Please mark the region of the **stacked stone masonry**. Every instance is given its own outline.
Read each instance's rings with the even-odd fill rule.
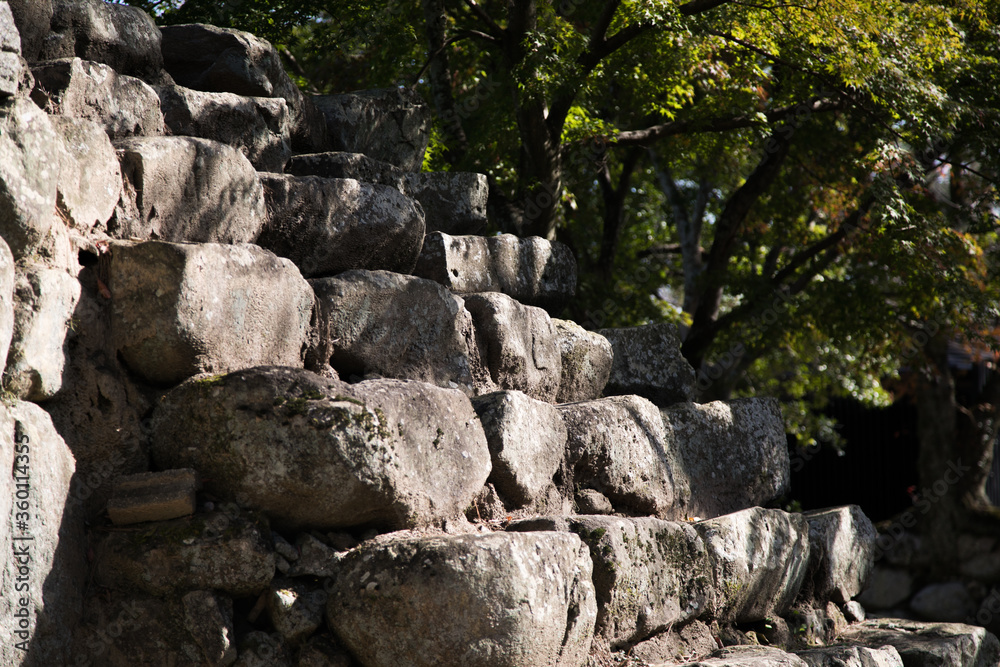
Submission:
[[[0,350],[5,360],[0,418],[0,469],[0,544],[0,665],[165,665],[598,667],[617,657],[634,665],[997,667],[1000,643],[983,628],[957,623],[867,620],[857,598],[872,574],[878,534],[858,507],[799,514],[769,507],[788,489],[789,462],[779,405],[771,398],[696,404],[695,373],[680,354],[677,330],[669,323],[594,332],[552,316],[575,295],[577,265],[568,247],[541,239],[487,235],[485,175],[422,172],[432,113],[417,93],[401,88],[309,97],[293,85],[272,45],[248,33],[202,25],[160,27],[137,8],[94,0],[0,0]],[[992,543],[971,555],[967,567],[994,567]]]

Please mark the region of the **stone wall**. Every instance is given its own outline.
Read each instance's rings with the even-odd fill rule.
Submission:
[[[420,172],[431,120],[429,107],[411,90],[374,90],[311,98],[293,86],[272,46],[250,34],[203,25],[163,27],[135,8],[92,0],[0,0],[0,348],[5,359],[0,429],[0,517],[0,657],[1,665],[550,666],[614,665],[941,665],[997,667],[1000,647],[995,637],[974,625],[868,621],[856,600],[872,570],[877,533],[857,506],[796,515],[771,506],[787,489],[789,464],[779,404],[769,398],[694,404],[694,376],[670,324],[591,332],[547,312],[574,297],[577,267],[569,248],[542,239],[476,235],[487,228],[485,175]]]

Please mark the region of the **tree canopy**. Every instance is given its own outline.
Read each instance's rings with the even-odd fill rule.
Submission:
[[[851,395],[870,403],[887,402],[886,380],[932,362],[926,342],[943,336],[996,347],[998,176],[1000,144],[1000,6],[988,1],[734,0],[454,0],[329,2],[322,0],[145,0],[135,2],[168,23],[201,21],[252,31],[279,46],[303,89],[324,93],[397,85],[415,87],[433,107],[436,116],[425,169],[485,172],[491,183],[489,212],[494,230],[559,239],[574,249],[580,266],[579,298],[562,314],[594,328],[670,319],[685,327],[683,352],[697,369],[703,400],[750,392],[785,398],[789,423],[805,441],[838,439],[830,424],[811,410],[833,395]]]

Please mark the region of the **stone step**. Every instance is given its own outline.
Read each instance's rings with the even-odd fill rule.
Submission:
[[[479,535],[401,537],[359,547],[342,557],[330,582],[326,621],[337,637],[362,664],[377,667],[406,664],[416,667],[525,667],[529,665],[576,667],[585,664],[591,645],[596,612],[594,587],[591,583],[592,566],[586,546],[573,533],[541,532],[533,533],[490,533]]]
[[[265,513],[274,525],[290,529],[335,528],[371,524],[407,528],[459,517],[485,482],[490,470],[490,456],[483,430],[467,397],[461,392],[418,382],[374,380],[351,385],[302,370],[274,367],[261,367],[224,375],[193,378],[165,395],[153,415],[151,453],[160,468],[192,467],[203,476],[206,491]]]
[[[434,280],[458,294],[481,292],[501,292],[523,303],[554,309],[559,307],[574,295],[576,287],[576,262],[571,252],[565,245],[535,237],[521,239],[509,234],[488,237],[474,236],[452,236],[438,231],[428,234],[413,274]]]
[[[358,91],[337,95],[313,96],[312,100],[325,119],[328,135],[328,147],[323,150],[363,154],[375,160],[388,163],[408,172],[420,172],[428,143],[431,119],[430,109],[417,93],[409,89],[388,88]]]
[[[609,379],[605,388],[606,395],[621,395],[636,394],[644,397],[663,408],[675,403],[693,401],[695,397],[695,371],[680,353],[680,340],[676,325],[668,322],[635,327],[601,329],[596,332],[609,340],[613,349],[613,362]]]
[[[296,267],[289,261],[251,244],[178,244],[155,241],[137,244],[118,243],[112,246],[108,285],[111,298],[112,344],[130,370],[149,383],[169,387],[201,372],[221,373],[267,363],[302,366],[302,352],[308,335],[313,305],[313,292]]]
[[[120,525],[173,519],[193,514],[196,508],[196,492],[200,484],[197,472],[192,469],[176,469],[159,472],[141,473],[123,476],[116,480],[112,495],[107,504],[107,512],[113,524]]]
[[[164,122],[172,135],[199,137],[219,141],[240,150],[258,171],[282,173],[291,154],[290,120],[287,102],[282,98],[240,96],[232,93],[199,91],[174,85],[156,87]]]
[[[564,403],[601,398],[608,381],[613,361],[613,353],[611,344],[605,337],[595,332],[587,331],[573,321],[552,318],[562,359],[562,375],[556,400],[560,403]]]
[[[261,173],[260,178],[264,188],[268,219],[256,241],[259,245],[294,261],[306,278],[329,276],[353,269],[384,270],[406,274],[411,271],[421,250],[425,231],[424,216],[418,204],[395,188],[347,179]]]

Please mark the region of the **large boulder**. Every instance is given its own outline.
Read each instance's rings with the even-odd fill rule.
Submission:
[[[561,358],[553,325],[547,313],[540,308],[522,305],[506,295],[497,293],[467,294],[464,299],[465,306],[472,315],[482,355],[494,383],[502,389],[520,390],[534,398],[551,402],[555,400],[561,381]]]
[[[698,617],[709,607],[714,593],[711,565],[702,539],[690,524],[664,521],[650,517],[630,518],[591,516],[543,517],[513,522],[507,529],[513,531],[555,530],[576,533],[589,548],[594,565],[593,580],[596,592],[598,611],[595,633],[608,640],[612,648],[627,647],[641,640]]]
[[[201,24],[163,26],[162,30],[162,51],[165,68],[180,86],[208,92],[226,92],[248,97],[268,97],[283,98],[287,103],[290,119],[292,149],[298,152],[312,152],[324,150],[326,139],[326,126],[323,116],[314,106],[311,99],[304,96],[284,70],[279,54],[268,42],[247,32]]]
[[[81,294],[81,286],[78,280],[64,270],[40,264],[29,264],[18,268],[14,291],[14,321],[13,334],[3,379],[5,388],[20,398],[33,401],[43,401],[53,396],[61,389],[66,358],[66,343],[74,312]]]
[[[302,154],[291,157],[286,167],[286,172],[298,176],[316,176],[324,178],[352,179],[364,182],[391,186],[403,191],[405,187],[407,173],[394,165],[371,158],[363,154],[337,151],[330,151],[320,153]]]
[[[554,324],[562,361],[562,373],[556,401],[563,403],[596,399],[601,397],[610,375],[613,358],[612,346],[606,338],[596,332],[588,331],[574,322],[552,318]]]
[[[52,123],[65,139],[65,145],[73,159],[68,162],[60,177],[60,210],[69,224],[79,233],[86,234],[95,228],[102,228],[111,217],[119,200],[122,188],[122,177],[116,153],[106,131],[97,122],[65,116],[53,116]]]
[[[291,154],[289,121],[287,104],[282,98],[246,97],[230,93],[205,92],[174,85],[156,87],[164,122],[173,135],[201,137],[228,144],[243,153],[258,171],[282,172]]]
[[[79,620],[82,591],[86,580],[87,570],[82,521],[68,501],[74,469],[73,456],[43,409],[31,402],[7,401],[0,405],[0,467],[6,472],[0,479],[0,545],[5,555],[0,565],[0,592],[6,602],[0,606],[0,665],[44,665],[71,664],[67,632]]]
[[[152,459],[162,468],[193,467],[204,476],[206,490],[266,513],[275,525],[289,529],[326,528],[371,524],[399,527],[418,526],[456,517],[467,507],[488,476],[491,463],[485,437],[467,396],[457,391],[417,382],[374,380],[351,385],[300,370],[274,367],[262,367],[225,375],[194,378],[166,395],[153,416]]]
[[[571,251],[564,245],[535,237],[521,239],[509,234],[488,237],[476,236],[451,236],[442,232],[434,232],[428,234],[414,271],[416,275],[437,281],[456,293],[501,292],[523,303],[548,307],[558,306],[574,295],[576,283],[576,263]]]
[[[73,160],[65,146],[65,140],[44,112],[29,100],[16,99],[0,104],[0,121],[5,129],[0,135],[0,236],[5,240],[15,259],[28,256],[43,243],[56,220],[56,204],[59,177]]]
[[[709,518],[764,504],[786,492],[789,484],[789,461],[784,425],[779,405],[775,399],[747,398],[727,402],[717,401],[706,404],[684,403],[661,410],[667,438],[677,455],[692,492],[689,511],[692,516]]]
[[[461,172],[422,172],[406,174],[403,183],[403,188],[406,193],[420,202],[425,212],[428,231],[438,231],[450,234],[475,234],[484,232],[487,223],[486,206],[489,190],[487,178],[484,174]]]
[[[724,516],[695,523],[694,527],[703,538],[712,564],[716,589],[714,607],[707,610],[720,621],[753,622],[775,615],[782,615],[790,609],[799,592],[807,572],[810,557],[809,524],[803,515],[756,507]]]
[[[519,391],[501,391],[472,399],[485,433],[491,456],[492,468],[489,480],[503,498],[518,507],[529,505],[541,497],[553,483],[553,477],[565,457],[567,430],[557,409],[548,403],[534,399]]]
[[[663,408],[674,403],[692,401],[695,396],[695,371],[680,352],[680,339],[675,325],[671,323],[659,323],[636,327],[602,329],[597,332],[609,340],[613,349],[613,364],[605,391],[606,395],[619,395],[636,394],[644,397]]]
[[[313,302],[312,290],[292,263],[254,245],[184,244],[149,242],[135,245],[117,244],[112,249],[109,286],[112,297],[112,324],[114,345],[129,368],[152,384],[172,385],[200,372],[223,372],[269,363],[299,367],[310,324]]]
[[[258,244],[294,261],[307,278],[332,275],[353,269],[383,270],[407,274],[411,271],[422,246],[425,231],[423,214],[418,204],[394,188],[351,180],[272,174],[261,174],[269,214],[268,221],[257,240]]]
[[[863,590],[874,567],[874,556],[877,533],[872,523],[858,505],[852,505],[803,513],[810,525],[810,567],[806,587],[817,600],[832,600],[840,604],[846,604]]]
[[[751,645],[736,645],[718,649],[697,662],[687,663],[677,667],[811,667],[803,659],[792,653],[788,653],[776,647]]]
[[[321,372],[328,363],[344,376],[374,374],[389,377],[419,380],[442,386],[455,386],[470,395],[491,391],[496,388],[480,355],[472,316],[465,307],[463,300],[432,281],[381,271],[355,270],[334,277],[310,280],[316,295],[316,337],[307,357],[307,367]]]
[[[388,88],[360,91],[346,94],[312,97],[313,101],[325,118],[328,135],[328,150],[364,154],[376,160],[389,163],[406,171],[420,172],[428,142],[431,120],[430,110],[418,93],[406,88]]]
[[[610,499],[616,510],[671,519],[684,517],[691,491],[678,467],[677,458],[664,434],[663,423],[656,406],[639,396],[622,396],[558,405],[568,432],[566,471],[562,483],[570,493],[574,488],[592,488]]]
[[[589,654],[596,611],[588,551],[575,534],[540,532],[430,537],[405,537],[357,548],[339,562],[335,576],[330,579],[326,622],[362,665],[384,667],[405,664],[415,667],[522,667],[526,665],[574,667],[584,664]]]
[[[164,134],[165,128],[159,99],[154,89],[138,78],[116,73],[111,67],[100,63],[76,58],[66,58],[40,63],[32,68],[36,86],[30,95],[36,104],[50,113],[95,121],[101,125],[113,140],[134,136],[158,136]]]
[[[24,64],[21,54],[21,40],[11,8],[6,0],[1,0],[0,5],[0,98],[17,94],[21,83]]]
[[[905,667],[901,657],[895,647],[890,645],[878,647],[851,646],[839,645],[799,651],[795,654],[810,667]]]
[[[124,591],[138,590],[153,595],[161,595],[199,590],[215,590],[238,596],[258,594],[267,588],[274,574],[275,560],[266,526],[256,515],[242,511],[235,504],[228,504],[217,510],[178,519],[148,523],[131,530],[109,532],[97,546],[95,579],[100,585]]]
[[[161,34],[152,17],[137,8],[121,4],[108,3],[101,0],[52,0],[53,12],[51,23],[51,31],[44,40],[39,56],[40,60],[77,57],[105,64],[120,74],[138,77],[150,83],[165,82],[161,52]]]
[[[1000,664],[1000,643],[996,636],[981,627],[956,623],[931,623],[893,618],[884,618],[865,621],[851,626],[841,636],[842,642],[870,646],[894,646],[906,667],[993,667]]]
[[[153,239],[178,242],[244,243],[254,241],[266,220],[264,193],[257,173],[244,155],[230,146],[211,140],[188,137],[138,137],[115,142],[124,179],[122,201],[108,232],[120,239]]]

